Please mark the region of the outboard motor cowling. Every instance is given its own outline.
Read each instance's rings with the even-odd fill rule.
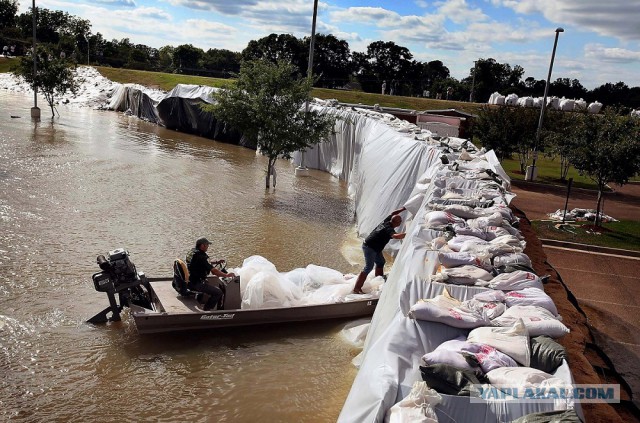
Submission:
[[[145,277],[144,273],[137,272],[136,268],[129,258],[129,253],[126,249],[120,248],[109,252],[106,258],[102,255],[97,256],[96,262],[102,271],[94,274],[92,277],[96,291],[101,292],[106,292],[110,302],[110,306],[87,321],[91,323],[103,323],[109,321],[119,321],[122,308],[133,303],[140,306],[150,308],[150,300],[148,294],[148,282]],[[112,317],[108,319],[107,315],[111,311]],[[119,299],[119,305],[115,295],[117,292]]]

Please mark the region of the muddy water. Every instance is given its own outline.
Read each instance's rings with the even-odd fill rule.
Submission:
[[[89,276],[98,270],[94,258],[120,246],[128,249],[137,268],[150,276],[170,275],[172,259],[183,255],[198,236],[207,236],[213,243],[210,253],[238,266],[249,255],[262,254],[283,271],[313,263],[355,273],[360,259],[359,244],[352,233],[353,209],[344,184],[327,174],[312,171],[309,178],[294,178],[291,164],[278,161],[278,188],[267,192],[264,187],[265,160],[253,151],[163,129],[116,113],[60,106],[61,116],[52,123],[45,108],[42,121],[36,125],[29,119],[30,97],[0,90],[0,420],[20,422],[59,421],[209,421],[213,422],[274,421],[335,421],[356,373],[350,362],[358,351],[339,336],[345,322],[279,326],[267,329],[236,329],[214,335],[199,333],[139,337],[127,315],[121,323],[95,327],[83,322],[107,305],[106,295],[94,292]]]

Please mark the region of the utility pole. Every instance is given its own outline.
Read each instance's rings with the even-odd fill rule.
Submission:
[[[308,79],[311,80],[313,75],[313,68],[314,48],[315,42],[316,20],[317,16],[318,0],[314,0],[314,7],[312,23],[312,29],[310,42],[308,63],[307,76]],[[301,154],[301,162],[299,166],[295,169],[295,176],[309,176],[308,169],[305,164],[305,151],[303,150]],[[305,104],[305,113],[309,113],[309,101],[307,100]]]
[[[537,177],[537,170],[536,166],[538,154],[538,150],[541,128],[543,123],[544,115],[546,107],[548,91],[551,77],[559,34],[565,30],[559,27],[555,31],[555,38],[550,62],[548,74],[546,82],[538,125],[535,140],[533,151],[533,160],[532,165],[527,167],[525,178],[526,181],[534,181]]]
[[[40,110],[37,105],[37,87],[35,83],[37,74],[37,65],[36,42],[36,11],[35,0],[32,0],[32,27],[33,32],[32,49],[33,68],[34,82],[34,107],[31,108],[31,115],[32,119],[39,120],[41,115]]]

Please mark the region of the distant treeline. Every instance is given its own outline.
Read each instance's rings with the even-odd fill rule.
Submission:
[[[459,80],[451,76],[448,68],[439,60],[424,62],[416,61],[408,48],[386,41],[375,41],[368,45],[366,52],[351,51],[347,42],[329,34],[317,34],[315,41],[313,71],[316,87],[357,90],[380,93],[385,88],[385,94],[409,96],[422,96],[462,101],[487,102],[493,92],[539,97],[543,95],[545,81],[529,77],[523,80],[524,68],[500,63],[491,58],[479,58],[466,77]],[[129,38],[105,40],[101,33],[92,34],[90,21],[70,15],[66,12],[37,8],[37,42],[49,45],[56,54],[64,53],[69,60],[113,67],[227,78],[235,77],[242,61],[260,58],[289,61],[295,65],[301,75],[306,75],[310,37],[298,38],[289,34],[272,34],[250,42],[242,52],[211,48],[205,51],[190,44],[157,48],[132,43]],[[582,98],[588,102],[598,101],[607,106],[622,106],[629,109],[640,109],[640,87],[628,87],[624,82],[606,83],[592,90],[587,90],[578,79],[558,78],[550,84],[549,95],[577,99]],[[32,41],[32,10],[18,15],[18,0],[0,0],[0,47],[13,46],[16,55],[27,54]]]

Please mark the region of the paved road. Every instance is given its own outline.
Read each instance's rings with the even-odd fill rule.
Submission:
[[[640,394],[640,258],[635,258],[616,255],[582,251],[558,247],[544,246],[548,261],[560,274],[563,280],[576,297],[581,307],[585,312],[593,329],[598,344],[610,358],[619,374],[627,381],[635,395]],[[639,399],[635,399],[636,405]]]

